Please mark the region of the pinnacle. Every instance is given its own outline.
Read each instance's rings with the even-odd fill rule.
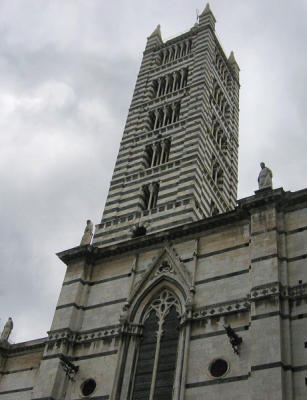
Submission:
[[[200,17],[202,17],[206,16],[211,15],[212,19],[213,17],[214,22],[216,22],[214,15],[211,10],[210,5],[211,4],[207,3],[204,10],[203,11],[200,15]]]
[[[212,13],[211,8],[210,10],[210,5],[211,4],[207,3],[205,8],[201,14],[202,15],[204,15],[208,13]]]
[[[158,24],[154,31],[152,33],[149,37],[157,36],[161,39],[162,39],[161,36],[160,24]]]
[[[228,59],[229,63],[231,64],[235,63],[237,64],[234,54],[234,53],[232,50]]]

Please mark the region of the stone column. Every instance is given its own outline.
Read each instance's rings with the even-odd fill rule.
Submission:
[[[176,108],[174,104],[172,105],[171,106],[171,113],[172,111],[171,118],[171,123],[174,123],[175,119],[175,116]]]
[[[157,127],[159,119],[159,111],[157,110],[154,111],[155,117],[154,129],[153,127],[154,130],[158,128]]]
[[[161,77],[159,78],[158,79],[158,87],[156,97],[159,97],[160,95],[161,85],[162,81]]]
[[[180,49],[180,53],[179,57],[181,58],[183,55],[183,42],[179,45]]]
[[[185,69],[182,69],[180,72],[181,77],[180,84],[180,88],[183,88],[185,73]]]
[[[167,113],[167,106],[164,106],[163,109],[163,113],[164,113],[162,126],[165,126],[166,125]]]
[[[152,157],[151,166],[152,168],[155,164],[155,162],[157,147],[156,142],[155,145],[154,143],[152,147],[153,149],[153,153]]]
[[[173,72],[172,76],[173,74],[173,80],[172,91],[175,91],[176,81],[177,73],[175,72]]]
[[[166,58],[167,52],[165,48],[163,51],[163,55],[162,64],[165,64],[166,60]]]
[[[161,147],[162,147],[161,151],[160,162],[161,165],[164,161],[164,156],[166,144],[165,141],[163,141]]]
[[[148,204],[147,208],[149,211],[152,207],[151,206],[153,197],[153,193],[154,189],[153,183],[150,183],[148,187],[149,188],[149,192],[150,192]]]
[[[175,50],[174,59],[178,58],[177,57],[178,51],[178,48],[179,50],[178,45],[175,46]]]
[[[167,92],[169,87],[169,76],[168,74],[165,78],[165,82],[164,95],[168,93]]]

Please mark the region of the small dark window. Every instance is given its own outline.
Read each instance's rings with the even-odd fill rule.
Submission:
[[[304,345],[305,348],[307,348],[307,342],[305,342]]]
[[[96,387],[96,383],[94,379],[88,379],[84,381],[81,386],[81,389],[83,396],[87,396],[91,395],[94,391]]]
[[[307,386],[307,378],[305,378],[305,386]]]
[[[228,368],[228,363],[223,359],[215,359],[210,365],[209,370],[211,375],[216,378],[221,377],[227,372]]]
[[[142,226],[137,226],[139,227],[136,227],[133,233],[133,237],[140,237],[146,235],[146,227]]]

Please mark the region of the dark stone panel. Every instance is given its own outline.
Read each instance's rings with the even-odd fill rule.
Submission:
[[[140,346],[135,376],[134,386],[132,400],[146,400],[149,398],[152,376],[154,360],[156,345],[156,334],[158,327],[158,319],[155,312],[152,311],[144,324],[143,335]]]
[[[173,391],[174,377],[176,366],[179,331],[179,321],[176,309],[172,307],[165,319],[163,327],[164,332],[161,341],[155,388],[154,395],[154,400],[171,400]]]

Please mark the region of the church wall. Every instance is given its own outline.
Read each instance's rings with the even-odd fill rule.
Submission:
[[[45,340],[32,341],[13,345],[11,345],[10,351],[6,356],[4,361],[2,370],[0,370],[0,398],[4,400],[28,400],[32,398],[32,390],[37,380],[37,376],[42,356]]]
[[[121,337],[123,309],[134,288],[150,283],[154,275],[145,275],[154,268],[160,255],[167,249],[178,264],[188,274],[191,284],[193,304],[186,362],[187,368],[184,399],[213,399],[226,397],[232,399],[265,399],[265,393],[270,393],[268,399],[301,400],[305,397],[305,377],[307,368],[306,339],[306,261],[307,237],[305,227],[307,208],[301,204],[277,206],[273,199],[281,194],[278,190],[262,202],[255,196],[240,201],[240,207],[233,212],[156,234],[150,235],[94,252],[91,247],[77,248],[64,252],[72,261],[67,261],[68,267],[38,376],[37,370],[20,372],[20,380],[14,380],[10,374],[3,375],[0,385],[0,392],[36,385],[33,399],[45,398],[52,387],[62,388],[67,400],[76,400],[79,396],[80,386],[85,379],[92,377],[97,381],[96,398],[110,399],[115,380],[119,377],[119,367],[129,361],[133,364],[133,355],[129,353],[123,358],[122,338],[130,338],[127,343],[138,343],[137,333],[127,333]],[[63,372],[57,356],[62,353],[66,354],[72,362],[80,367],[74,381],[63,380]],[[219,356],[229,362],[229,370],[223,378],[213,378],[209,371],[210,363]],[[235,354],[223,325],[230,325],[243,340],[239,350],[240,355]],[[25,357],[10,358],[5,368],[9,369],[32,365],[30,360]],[[28,399],[26,391],[16,397],[2,397],[6,399]],[[56,389],[53,394],[53,399],[61,399]],[[54,380],[47,379],[47,371],[54,376]],[[36,364],[37,369],[40,357],[38,353]],[[38,384],[33,383],[37,375]]]

